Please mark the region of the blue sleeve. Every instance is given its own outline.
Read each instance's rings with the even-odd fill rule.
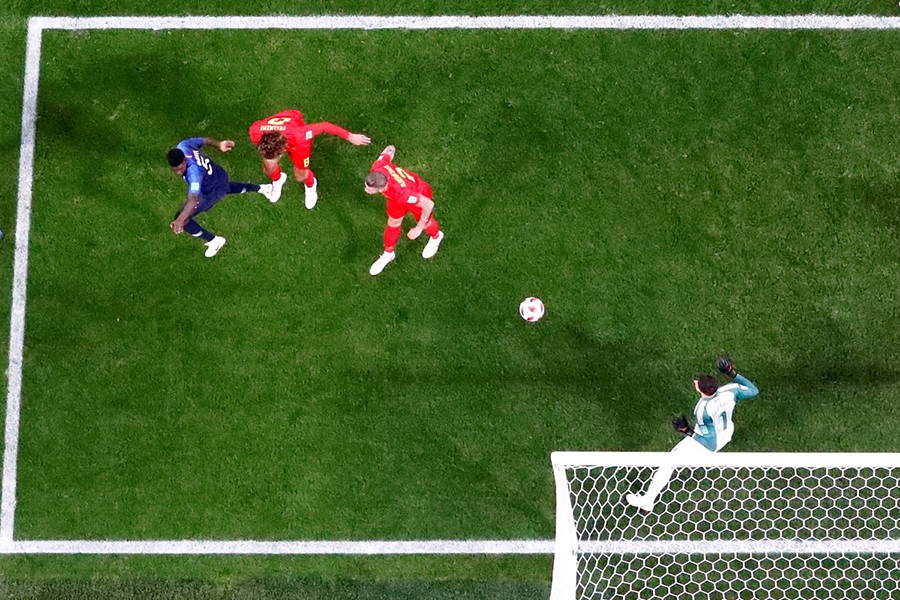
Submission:
[[[735,392],[735,400],[741,400],[748,399],[754,397],[759,394],[759,389],[749,380],[738,373],[733,380],[740,385]]]
[[[204,138],[200,137],[195,138],[190,138],[182,141],[176,146],[180,149],[187,155],[193,151],[202,149],[204,142]]]
[[[184,174],[184,178],[188,185],[188,194],[200,194],[204,175],[204,170],[196,164],[191,163],[187,168]]]

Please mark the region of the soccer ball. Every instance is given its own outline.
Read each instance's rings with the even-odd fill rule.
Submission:
[[[519,315],[526,321],[531,322],[535,322],[539,320],[543,317],[545,311],[545,307],[542,301],[535,297],[528,297],[521,302],[519,306]]]

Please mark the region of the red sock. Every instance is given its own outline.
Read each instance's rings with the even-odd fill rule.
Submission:
[[[385,252],[393,252],[401,232],[401,227],[392,227],[388,226],[385,230],[384,235],[384,246]]]
[[[308,187],[312,187],[315,183],[315,177],[313,172],[309,169],[307,171],[307,175],[304,181],[304,184]]]
[[[272,181],[277,181],[281,176],[282,171],[281,170],[280,165],[276,165],[275,170],[268,174]]]
[[[432,217],[430,217],[424,228],[424,230],[429,236],[433,238],[437,237],[440,231],[439,225],[436,220]]]

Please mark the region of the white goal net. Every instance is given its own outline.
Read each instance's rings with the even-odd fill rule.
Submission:
[[[551,600],[749,599],[900,600],[900,454],[718,453],[695,458],[669,453],[554,452],[552,458],[556,487],[556,543]],[[656,467],[673,466],[675,474],[649,514],[626,504],[625,495],[645,490]]]

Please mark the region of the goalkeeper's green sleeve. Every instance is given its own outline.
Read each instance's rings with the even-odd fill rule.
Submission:
[[[741,400],[748,399],[754,397],[759,394],[759,390],[754,383],[742,375],[737,374],[734,379],[735,383],[739,384],[739,388],[735,390],[735,400]]]

